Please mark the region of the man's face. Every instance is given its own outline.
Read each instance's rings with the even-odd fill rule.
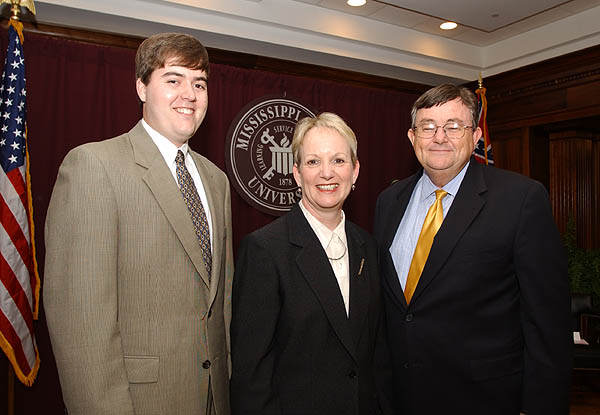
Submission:
[[[408,136],[413,146],[417,158],[434,183],[441,188],[456,176],[465,165],[469,159],[476,143],[481,136],[481,128],[472,125],[472,119],[470,111],[462,102],[459,97],[442,105],[418,110],[416,115],[415,126],[425,123],[433,123],[439,127],[432,138],[424,138],[417,136],[411,128],[408,132]],[[464,126],[474,127],[466,130],[462,138],[448,138],[442,127],[448,122],[456,122]]]
[[[139,98],[143,103],[143,118],[150,126],[169,140],[178,147],[185,143],[197,130],[201,124],[206,114],[208,102],[207,81],[206,71],[196,70],[170,64],[174,60],[169,60],[163,68],[155,69],[146,86],[139,78],[136,82],[136,87]]]

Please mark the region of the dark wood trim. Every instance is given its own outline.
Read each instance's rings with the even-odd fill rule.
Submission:
[[[299,76],[336,82],[356,86],[383,89],[411,93],[420,94],[429,89],[429,85],[422,84],[368,74],[287,60],[268,57],[207,47],[211,62],[249,69],[259,70],[294,76]],[[27,23],[23,24],[25,33],[32,33],[83,42],[133,49],[137,49],[143,38],[139,37],[74,28],[44,24]]]
[[[559,110],[541,114],[526,115],[522,117],[516,117],[509,119],[502,119],[499,117],[488,123],[490,130],[499,130],[510,129],[533,126],[555,123],[569,120],[585,118],[600,115],[600,108],[597,104],[585,107]],[[488,100],[488,108],[492,108],[491,107]]]
[[[591,47],[492,76],[484,79],[488,104],[488,124],[491,130],[508,129],[553,123],[568,120],[596,116],[600,116],[600,53],[600,45]],[[476,82],[466,85],[472,89],[476,89]]]
[[[125,35],[120,35],[111,33],[87,30],[83,29],[37,23],[32,23],[24,22],[24,34],[31,33],[76,41],[103,45],[107,46],[127,48],[136,50],[144,38]]]
[[[582,82],[587,82],[591,79],[600,79],[600,62],[598,58],[600,54],[600,45],[598,45],[549,59],[491,76],[484,79],[484,85],[487,89],[486,98],[495,100],[512,99],[518,96],[536,94],[542,91],[550,89],[561,88]],[[472,81],[467,85],[475,90],[477,83]]]

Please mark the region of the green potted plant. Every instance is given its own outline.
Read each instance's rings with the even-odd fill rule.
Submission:
[[[564,243],[567,251],[568,259],[568,273],[570,284],[571,293],[591,294],[593,304],[596,309],[600,307],[600,249],[590,250],[586,250],[578,247],[576,241],[576,231],[575,222],[571,216],[568,222],[566,231],[563,236]]]

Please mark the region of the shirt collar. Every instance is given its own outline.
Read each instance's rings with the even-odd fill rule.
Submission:
[[[469,165],[471,161],[468,161],[458,174],[449,182],[444,186],[442,187],[450,196],[455,197],[458,191],[463,180]],[[422,190],[421,193],[421,201],[426,199],[433,194],[438,187],[433,184],[430,178],[424,169],[421,181]]]
[[[338,236],[347,248],[347,243],[345,229],[345,215],[343,210],[341,210],[341,220],[334,230],[330,230],[327,226],[322,223],[309,212],[305,207],[302,200],[298,203],[309,224],[317,236],[324,249],[326,249],[335,233]]]
[[[184,158],[187,157],[189,147],[187,142],[178,148],[170,141],[164,136],[155,130],[142,118],[142,124],[153,141],[165,159],[170,163],[174,163],[178,151],[180,150],[184,153]]]

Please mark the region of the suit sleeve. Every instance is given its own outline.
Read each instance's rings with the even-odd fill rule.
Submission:
[[[230,331],[232,307],[232,285],[234,274],[234,262],[232,246],[233,235],[232,230],[231,203],[231,198],[229,182],[226,178],[225,203],[224,207],[225,215],[226,238],[224,246],[225,264],[224,274],[225,278],[224,282],[225,286],[224,293],[224,302],[223,306],[226,332],[226,341],[228,354],[228,366],[229,376],[231,376],[231,346]]]
[[[390,415],[394,413],[393,406],[392,391],[393,379],[391,359],[389,347],[387,339],[385,314],[382,305],[382,309],[379,317],[376,335],[376,340],[374,358],[374,372],[376,377],[375,381],[378,393],[380,410],[381,414]]]
[[[46,254],[44,288],[44,303],[49,332],[60,379],[64,401],[70,415],[134,414],[125,367],[118,322],[117,278],[118,242],[118,208],[112,188],[103,165],[92,152],[81,147],[70,152],[62,164],[49,206],[46,223]]]
[[[563,246],[553,218],[546,190],[537,181],[529,191],[523,203],[514,246],[514,263],[521,294],[521,320],[525,344],[522,398],[522,411],[529,415],[536,414],[567,414],[571,373],[572,338],[570,320],[570,299],[569,295],[566,258]]]
[[[259,244],[256,238],[251,235],[243,240],[238,252],[233,287],[233,312],[231,330],[233,372],[230,386],[232,415],[272,415],[281,413],[277,396],[273,386],[273,378],[275,359],[274,346],[276,329],[280,311],[279,279],[274,262],[269,252]]]

